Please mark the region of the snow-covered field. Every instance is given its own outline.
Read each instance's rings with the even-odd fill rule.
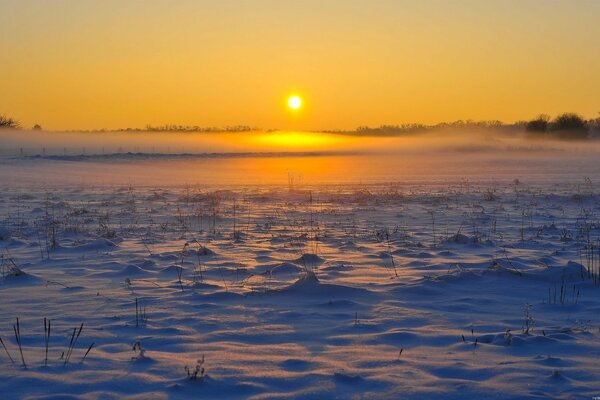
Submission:
[[[69,181],[62,185],[44,182],[49,166],[56,165],[52,178],[90,167],[85,161],[3,160],[0,203],[0,336],[5,347],[0,350],[0,399],[33,398],[153,399],[158,398],[342,398],[591,398],[600,394],[600,194],[597,175],[587,176],[572,168],[569,175],[528,174],[517,168],[495,178],[400,182],[327,185],[298,184],[280,185],[181,184],[157,185],[138,179],[133,185]],[[597,169],[592,157],[585,164]]]

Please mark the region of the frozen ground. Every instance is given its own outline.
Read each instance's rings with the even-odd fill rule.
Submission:
[[[416,398],[589,398],[600,395],[600,241],[600,195],[593,179],[573,175],[567,179],[529,180],[521,175],[488,183],[457,179],[454,183],[315,186],[118,185],[85,183],[47,186],[3,178],[0,196],[0,297],[0,336],[13,360],[0,348],[0,393],[2,398],[234,398]],[[24,366],[13,328],[18,317]],[[44,318],[51,321],[47,363]],[[197,379],[189,379],[186,367],[193,374],[198,364]],[[76,327],[72,353],[68,350]]]

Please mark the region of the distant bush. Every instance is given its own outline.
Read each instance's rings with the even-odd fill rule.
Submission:
[[[574,113],[564,113],[555,118],[552,122],[550,126],[551,130],[555,131],[566,130],[570,130],[574,131],[579,130],[588,130],[584,119],[578,115]]]
[[[526,122],[525,127],[526,131],[531,132],[545,132],[548,130],[549,122],[549,116],[545,115],[540,115],[538,118],[530,121]]]
[[[19,122],[2,114],[0,114],[0,128],[7,128],[18,129],[20,126]]]
[[[569,139],[579,139],[586,138],[588,134],[588,128],[584,119],[580,116],[574,113],[564,113],[555,118],[550,125],[550,130],[556,133],[560,138]]]
[[[548,115],[540,115],[538,118],[525,122],[525,130],[533,134],[544,134],[544,136],[552,137],[562,139],[584,139],[588,137],[589,130],[592,126],[591,122],[585,120],[580,116],[574,113],[563,113],[551,121]]]

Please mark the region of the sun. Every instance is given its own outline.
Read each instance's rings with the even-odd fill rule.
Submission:
[[[291,96],[288,100],[288,106],[293,110],[297,110],[301,108],[302,104],[302,100],[299,96],[293,95],[295,96]]]

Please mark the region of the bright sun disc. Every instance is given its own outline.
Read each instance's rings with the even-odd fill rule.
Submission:
[[[296,96],[293,96],[289,98],[288,102],[288,106],[292,109],[296,110],[300,108],[302,105],[302,101],[300,97]]]

